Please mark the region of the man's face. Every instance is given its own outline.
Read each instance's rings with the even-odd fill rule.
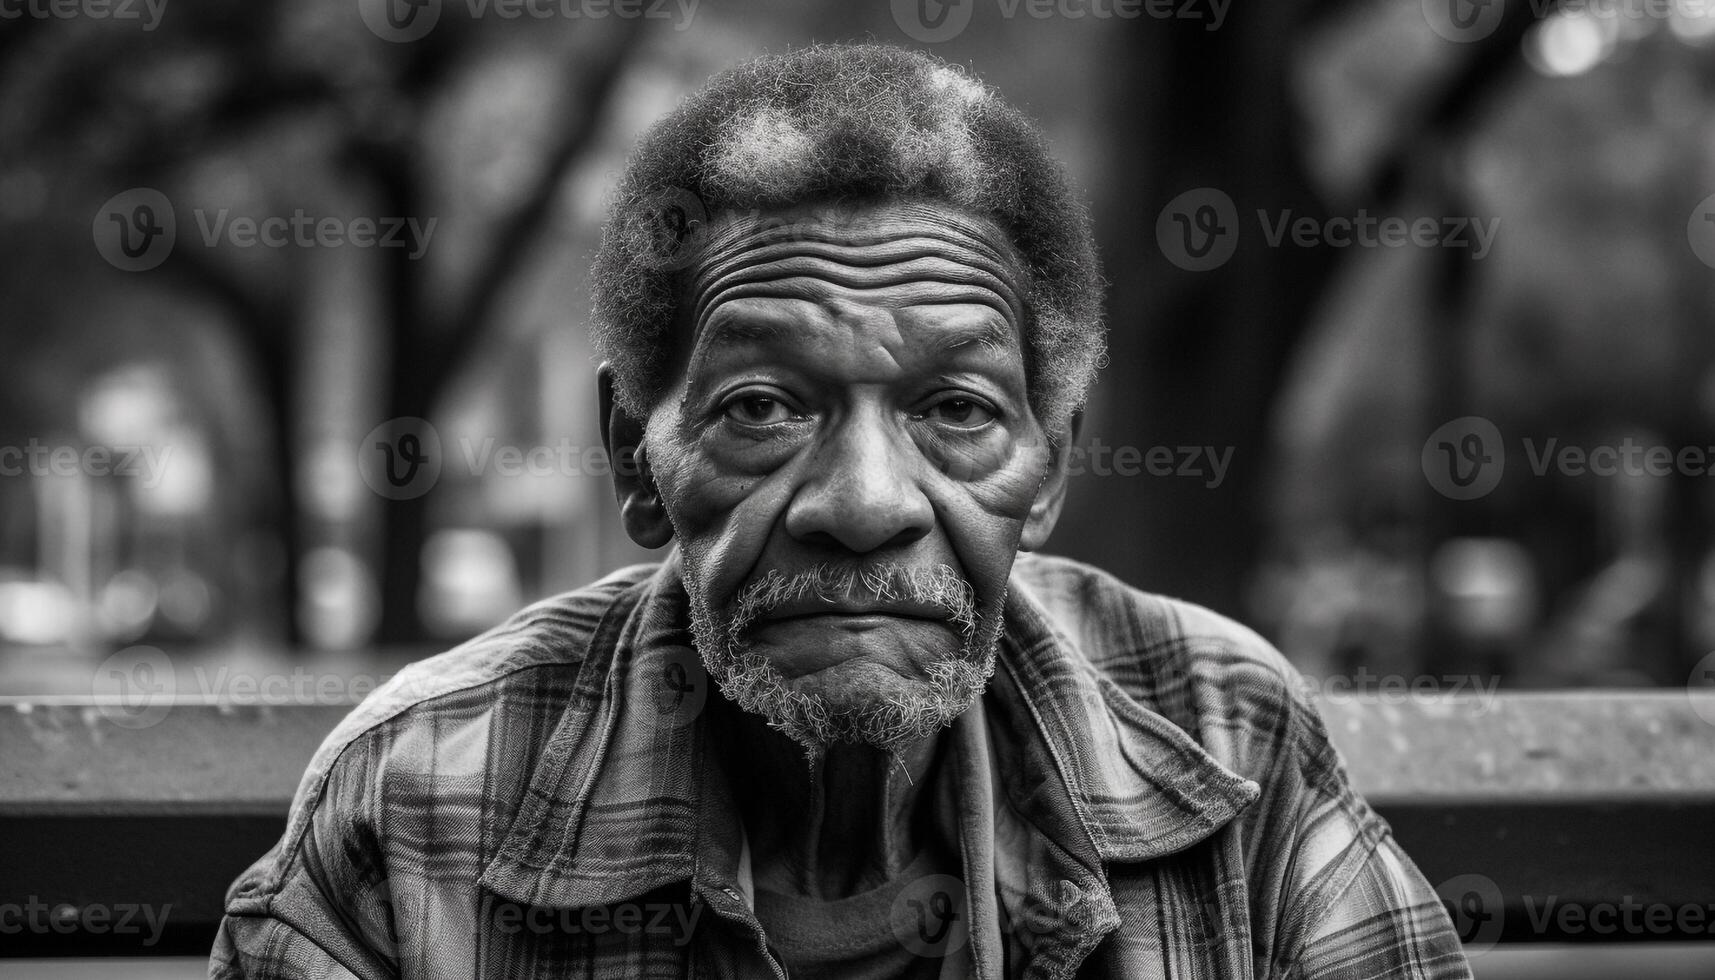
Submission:
[[[931,734],[979,697],[992,668],[1008,574],[1050,465],[1046,437],[1027,400],[1020,280],[1012,250],[999,229],[950,208],[916,204],[845,209],[809,208],[779,213],[770,220],[717,220],[703,235],[682,296],[678,379],[647,419],[643,453],[683,552],[698,646],[726,693],[804,742],[852,741],[891,747]]]

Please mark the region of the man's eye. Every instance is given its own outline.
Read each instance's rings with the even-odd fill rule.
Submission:
[[[995,416],[993,412],[981,403],[973,399],[956,397],[943,400],[929,407],[924,413],[924,417],[945,424],[967,428],[979,427],[993,420]]]
[[[764,395],[749,395],[735,400],[727,405],[725,412],[726,416],[735,421],[750,425],[766,425],[785,421],[793,417],[793,412],[780,400]]]

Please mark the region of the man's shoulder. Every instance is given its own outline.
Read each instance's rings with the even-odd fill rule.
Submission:
[[[420,807],[429,792],[440,817],[453,822],[495,807],[463,796],[472,785],[495,797],[514,797],[522,788],[556,721],[575,699],[580,668],[605,631],[618,631],[660,566],[639,565],[622,569],[591,585],[532,604],[488,631],[444,653],[410,664],[380,686],[338,724],[323,742],[299,783],[283,845],[236,884],[232,898],[266,894],[277,888],[297,858],[306,835],[322,831],[343,835],[380,820],[397,793],[411,792]]]
[[[576,674],[602,626],[618,612],[630,607],[657,570],[658,564],[638,564],[621,569],[589,585],[538,601],[481,634],[445,652],[407,665],[381,686],[335,730],[355,736],[368,728],[407,713],[422,716],[459,711],[464,704],[489,702],[508,693],[508,688],[541,685],[541,672]]]
[[[1065,557],[1023,554],[1015,566],[1015,582],[1022,583],[1056,629],[1090,664],[1125,687],[1157,688],[1191,679],[1193,675],[1252,680],[1277,689],[1282,696],[1300,690],[1299,674],[1276,648],[1252,629],[1227,616],[1197,604],[1133,587],[1105,570]]]
[[[1333,764],[1332,751],[1301,674],[1273,645],[1249,627],[1199,604],[1138,589],[1099,568],[1061,557],[1026,555],[1015,566],[1015,580],[1037,603],[1067,647],[1136,703],[1162,716],[1222,757],[1220,761],[1249,777],[1289,740],[1319,766]]]

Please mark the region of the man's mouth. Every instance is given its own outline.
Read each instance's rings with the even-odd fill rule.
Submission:
[[[831,628],[857,634],[904,624],[937,625],[950,628],[949,617],[942,615],[936,617],[872,611],[868,612],[829,612],[781,617],[766,617],[755,624],[752,630],[763,631],[771,627],[786,626],[798,626],[820,628]]]
[[[793,602],[771,611],[759,619],[758,625],[829,618],[854,621],[870,621],[878,624],[891,620],[905,619],[944,622],[949,618],[948,612],[938,607],[915,604],[889,604],[883,605],[816,600],[809,602]]]
[[[896,564],[860,569],[821,566],[791,574],[770,568],[740,589],[732,605],[732,625],[736,632],[761,631],[793,623],[806,628],[859,632],[886,627],[936,626],[968,633],[976,616],[971,586],[949,566],[909,567]]]

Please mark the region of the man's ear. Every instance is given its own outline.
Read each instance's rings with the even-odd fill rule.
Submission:
[[[611,471],[625,529],[629,537],[641,547],[653,549],[666,545],[673,538],[673,529],[660,496],[643,447],[644,421],[635,418],[620,405],[615,397],[613,372],[605,361],[598,369],[599,408],[603,445],[609,457]]]
[[[1083,414],[1081,409],[1072,414],[1071,418],[1058,432],[1051,434],[1052,456],[1049,470],[1040,486],[1027,518],[1018,547],[1023,551],[1034,551],[1045,545],[1057,522],[1065,499],[1069,477],[1068,469],[1069,457],[1081,430]]]

